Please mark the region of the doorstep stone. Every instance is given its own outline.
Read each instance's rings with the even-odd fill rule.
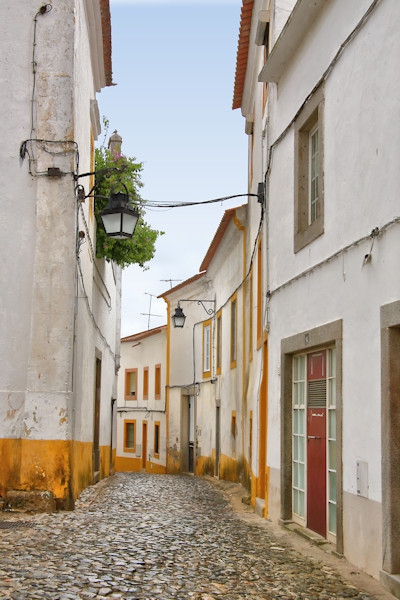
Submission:
[[[400,574],[391,574],[385,571],[380,571],[380,581],[396,598],[400,598]]]
[[[255,507],[254,509],[256,514],[261,517],[263,518],[264,517],[265,503],[265,499],[259,498],[256,497],[255,502]]]

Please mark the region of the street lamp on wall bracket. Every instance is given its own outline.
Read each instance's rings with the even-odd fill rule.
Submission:
[[[129,195],[125,185],[121,184],[125,189],[126,193],[121,192],[111,193],[107,204],[100,215],[105,231],[108,237],[120,240],[132,238],[140,215],[138,208],[130,203]]]
[[[140,216],[140,212],[137,207],[130,202],[129,194],[126,186],[121,181],[117,186],[124,189],[124,191],[111,191],[108,201],[100,215],[103,226],[107,236],[119,240],[130,239],[133,235]],[[82,202],[93,192],[96,186],[94,186],[87,196],[85,196],[83,186],[79,185],[76,188],[78,201]],[[86,173],[76,176],[76,179],[101,173],[109,173],[113,171],[121,172],[121,169],[103,169],[103,170]],[[96,197],[103,198],[101,195]]]
[[[195,299],[189,300],[191,299],[180,299],[174,313],[171,318],[173,322],[174,328],[183,328],[186,319],[186,315],[184,314],[182,309],[180,305],[181,302],[197,302],[197,304],[202,306],[206,313],[210,316],[215,315],[215,305],[216,301],[214,300]],[[203,303],[209,303],[213,304],[213,308],[209,308]]]

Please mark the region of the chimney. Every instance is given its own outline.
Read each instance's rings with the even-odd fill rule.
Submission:
[[[118,134],[117,130],[115,130],[111,136],[108,143],[108,148],[113,157],[120,156],[121,154],[122,137]]]

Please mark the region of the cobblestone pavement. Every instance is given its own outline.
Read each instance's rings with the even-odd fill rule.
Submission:
[[[65,600],[104,599],[192,599],[197,600],[227,599],[324,599],[347,598],[360,599],[387,598],[391,595],[374,595],[345,581],[335,567],[324,561],[324,553],[319,551],[318,558],[301,554],[273,527],[256,515],[247,519],[232,504],[217,484],[208,479],[187,476],[151,475],[143,473],[119,473],[83,491],[74,511],[49,514],[0,513],[0,597],[16,600],[51,599]]]

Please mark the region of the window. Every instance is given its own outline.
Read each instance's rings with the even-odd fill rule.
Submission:
[[[136,420],[124,420],[124,452],[136,452]]]
[[[295,224],[294,239],[294,251],[297,252],[310,243],[324,232],[324,206],[323,183],[323,118],[324,98],[323,89],[321,86],[305,105],[295,123],[295,151],[294,155],[295,175],[294,183],[295,187],[294,220]]]
[[[236,411],[232,411],[231,422],[231,435],[234,437],[236,437],[237,432],[236,415]]]
[[[125,400],[137,400],[137,368],[133,369],[125,369]]]
[[[146,400],[148,399],[148,393],[149,373],[149,369],[148,367],[144,367],[143,372],[143,399]]]
[[[309,190],[309,225],[316,221],[320,213],[319,192],[318,186],[319,174],[318,130],[318,124],[311,131],[309,135]]]
[[[269,23],[268,21],[265,25],[265,29],[263,41],[264,51],[264,65],[267,61],[267,60],[269,53]],[[263,116],[264,116],[266,104],[268,97],[268,82],[263,83]]]
[[[160,422],[155,422],[154,425],[154,456],[155,458],[159,458],[160,450]]]
[[[203,377],[211,377],[211,321],[209,320],[203,323]]]
[[[156,366],[155,364],[155,399],[160,399],[161,397],[161,364],[157,364]]]
[[[230,360],[231,368],[236,368],[237,352],[237,299],[235,295],[231,301],[231,327],[230,334],[231,332],[230,341]]]
[[[221,373],[222,363],[222,311],[218,311],[216,318],[216,373],[219,374]]]

